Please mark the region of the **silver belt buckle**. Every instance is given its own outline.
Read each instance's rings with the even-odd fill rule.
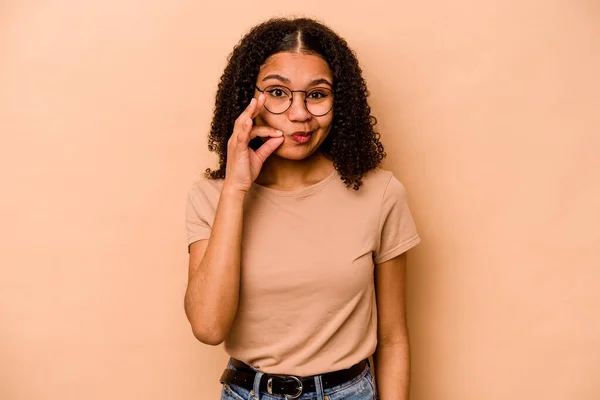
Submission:
[[[293,399],[297,398],[302,394],[303,390],[303,386],[301,381],[298,377],[290,375],[272,375],[283,379],[291,379],[295,380],[298,386],[298,391],[296,394],[292,395],[284,395],[286,399]],[[271,381],[274,379],[270,376],[267,382],[267,390],[268,394],[272,395],[273,394],[272,389],[273,382]]]

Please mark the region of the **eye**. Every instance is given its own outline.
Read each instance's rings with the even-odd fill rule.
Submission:
[[[329,93],[323,90],[315,90],[308,93],[307,98],[313,100],[320,100],[328,97],[329,95]]]
[[[282,88],[276,87],[274,88],[269,88],[266,90],[265,91],[270,95],[273,97],[280,98],[284,98],[288,96],[287,92]]]

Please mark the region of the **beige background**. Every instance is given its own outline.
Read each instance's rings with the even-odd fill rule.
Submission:
[[[221,347],[207,347],[194,339],[182,309],[187,267],[183,212],[187,189],[206,167],[216,165],[216,159],[205,147],[216,84],[231,48],[252,25],[272,15],[306,15],[319,17],[348,39],[360,58],[372,95],[371,101],[389,155],[385,163],[408,188],[411,206],[424,242],[409,255],[409,328],[413,345],[413,400],[494,400],[499,399],[590,400],[600,398],[600,324],[598,316],[600,267],[600,79],[600,3],[581,0],[370,2],[230,2],[78,0],[5,0],[0,5],[1,242],[0,247],[0,398],[4,400],[59,399],[218,399],[218,378],[227,359]]]

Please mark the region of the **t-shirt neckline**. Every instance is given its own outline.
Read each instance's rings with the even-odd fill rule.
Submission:
[[[261,193],[277,196],[284,197],[293,197],[304,196],[308,194],[312,193],[321,189],[336,178],[338,174],[335,168],[330,175],[326,177],[322,180],[312,185],[302,188],[290,191],[281,190],[269,188],[258,184],[252,181],[252,188],[257,191]]]

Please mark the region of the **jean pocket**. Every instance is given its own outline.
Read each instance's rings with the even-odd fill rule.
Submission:
[[[378,395],[375,381],[374,377],[370,368],[369,368],[365,376],[365,377],[370,385],[372,389],[373,393],[373,399],[378,400],[379,400],[379,396]]]
[[[341,385],[325,390],[325,393],[330,400],[375,400],[374,387],[369,374],[368,367],[362,373],[353,379]]]
[[[250,400],[254,397],[248,391],[235,385],[231,385],[224,383],[222,385],[221,400]]]

